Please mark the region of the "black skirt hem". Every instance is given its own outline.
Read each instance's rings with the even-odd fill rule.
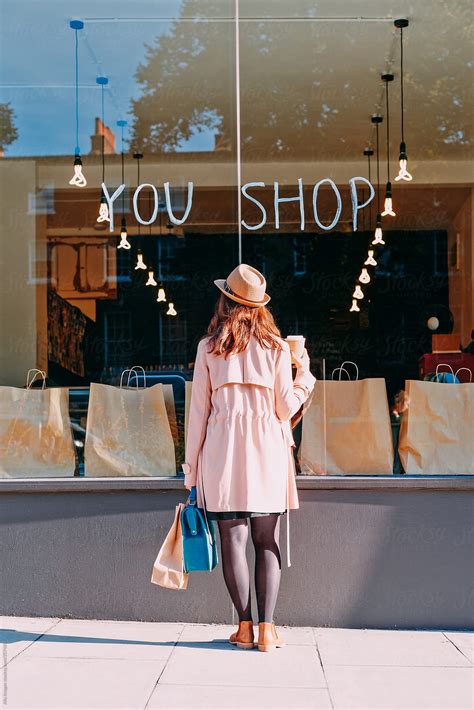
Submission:
[[[212,520],[230,520],[241,519],[265,516],[272,514],[277,514],[281,515],[286,513],[288,511],[279,511],[275,513],[256,512],[250,511],[210,511],[206,510],[207,517]]]

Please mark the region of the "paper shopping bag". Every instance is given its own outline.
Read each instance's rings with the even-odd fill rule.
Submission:
[[[192,390],[192,381],[186,381],[185,386],[185,438],[185,443],[186,443],[188,428],[190,410]]]
[[[171,432],[175,448],[178,444],[178,430],[176,414],[176,410],[173,389],[173,384],[162,384],[164,400]]]
[[[171,589],[187,589],[189,574],[184,572],[183,548],[183,544],[181,522],[181,513],[184,505],[181,503],[176,506],[173,523],[158,554],[153,567],[151,582],[160,586]]]
[[[375,378],[352,381],[322,380],[315,384],[311,405],[303,416],[302,439],[298,456],[302,474],[311,475],[326,474],[331,475],[346,474],[387,475],[393,473],[393,444],[388,403],[384,378]]]
[[[406,381],[405,390],[409,403],[401,421],[398,451],[406,474],[442,474],[446,475],[467,474],[474,474],[474,384],[467,383],[459,384],[422,381]]]
[[[126,476],[176,476],[175,452],[161,384],[157,384],[151,387],[116,387],[103,384],[91,383],[86,431],[85,452],[85,475],[97,477]]]
[[[75,454],[69,416],[69,394],[67,388],[45,388],[46,375],[42,371],[43,389],[30,389],[32,382],[28,381],[26,389],[5,386],[0,387],[0,477],[60,477],[73,476],[75,469]]]

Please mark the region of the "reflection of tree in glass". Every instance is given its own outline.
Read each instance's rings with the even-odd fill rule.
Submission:
[[[2,103],[0,106],[0,151],[3,152],[6,146],[7,146],[14,142],[18,137],[18,131],[14,123],[15,115],[10,103]]]
[[[194,22],[177,20],[171,27],[169,33],[158,38],[153,46],[147,47],[145,62],[138,67],[135,78],[142,87],[142,95],[132,102],[133,123],[132,143],[148,152],[172,151],[197,132],[208,131],[218,136],[218,146],[233,150],[235,143],[235,50],[233,21],[225,22],[208,21]],[[321,36],[315,43],[315,26],[300,24],[289,33],[287,23],[270,24],[264,22],[241,22],[240,41],[240,63],[242,106],[241,115],[241,138],[246,155],[255,154],[282,156],[300,147],[322,139],[326,128],[338,111],[335,107],[335,92],[324,79],[328,67],[323,60],[328,40]],[[206,17],[219,16],[220,2],[185,0],[181,16]],[[354,100],[353,91],[347,84],[346,101]],[[296,30],[300,41],[294,42]],[[311,57],[306,53],[311,46]]]
[[[400,133],[399,38],[391,22],[315,22],[310,19],[314,12],[315,0],[300,0],[296,4],[287,3],[288,16],[284,19],[240,19],[240,50],[241,138],[242,160],[351,160],[360,158],[362,147],[373,137],[368,119],[371,113],[384,110],[380,72],[384,65],[395,68],[395,82],[391,91],[392,111],[392,160],[395,155]],[[143,93],[132,103],[133,125],[133,144],[151,153],[180,150],[195,133],[202,132],[215,137],[216,149],[225,150],[230,159],[235,159],[236,134],[235,31],[233,18],[220,21],[206,18],[222,17],[222,0],[182,0],[181,18],[171,24],[167,33],[157,38],[135,75]],[[420,22],[407,30],[405,66],[405,126],[410,158],[416,160],[448,157],[466,159],[472,139],[469,109],[472,103],[471,89],[470,6],[467,0],[450,0],[439,4],[442,16],[431,13]],[[278,15],[277,4],[265,3],[269,13]],[[309,21],[292,21],[292,11],[301,18],[306,16]]]

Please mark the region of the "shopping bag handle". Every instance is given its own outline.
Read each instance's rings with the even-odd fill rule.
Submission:
[[[43,380],[41,389],[44,390],[46,385],[46,372],[42,370],[34,368],[30,368],[32,369],[28,370],[26,384],[26,389],[31,389],[32,385],[36,380],[39,374]],[[31,380],[30,379],[30,373],[35,373]]]
[[[354,365],[352,366],[355,368],[356,374],[356,378],[354,379],[358,380],[359,378],[359,369],[356,363],[352,361],[344,361],[341,366],[343,369],[346,364]]]
[[[348,371],[344,368],[342,366],[337,368],[336,368],[332,371],[331,378],[333,381],[334,379],[334,373],[338,371],[339,371],[339,381],[341,381],[341,378],[342,372],[345,372],[349,381],[351,380],[350,375]]]
[[[142,366],[136,365],[130,368],[128,377],[127,382],[127,387],[131,386],[130,385],[130,380],[132,372],[134,372],[136,376],[136,381],[135,388],[139,390],[139,375],[138,373],[140,370],[143,378],[144,384],[143,388],[146,388],[146,374],[145,370]]]
[[[123,370],[121,374],[120,381],[120,388],[124,387],[123,386],[123,378],[126,373],[130,373],[130,368],[126,368],[128,369]],[[128,383],[127,381],[127,385],[128,387]],[[130,378],[130,375],[129,376]]]
[[[449,368],[450,371],[453,376],[453,378],[455,378],[455,374],[453,370],[452,366],[447,363],[439,363],[436,368],[435,374],[436,380],[437,382],[440,372],[439,374],[439,369],[440,367],[444,367]]]
[[[130,387],[130,381],[131,373],[133,372],[137,375],[135,388],[138,389],[139,387],[139,382],[138,371],[141,369],[144,382],[144,388],[146,388],[146,374],[144,368],[141,366],[136,365],[122,371],[120,379],[120,388],[123,388],[123,380],[124,376],[128,373],[127,384],[126,382],[126,387]]]
[[[470,380],[469,378],[469,383],[472,383],[472,380],[473,374],[471,369],[467,367],[459,367],[454,376],[456,379],[460,371],[465,371],[469,372]]]

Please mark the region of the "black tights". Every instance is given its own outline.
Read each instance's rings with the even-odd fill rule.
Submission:
[[[279,546],[280,515],[275,513],[262,516],[250,518],[251,534],[255,550],[255,582],[259,622],[272,622],[279,589],[281,573],[281,560]],[[248,518],[233,520],[218,520],[224,576],[225,582],[240,621],[252,619],[251,609],[250,578],[246,555],[246,548],[248,537]]]

